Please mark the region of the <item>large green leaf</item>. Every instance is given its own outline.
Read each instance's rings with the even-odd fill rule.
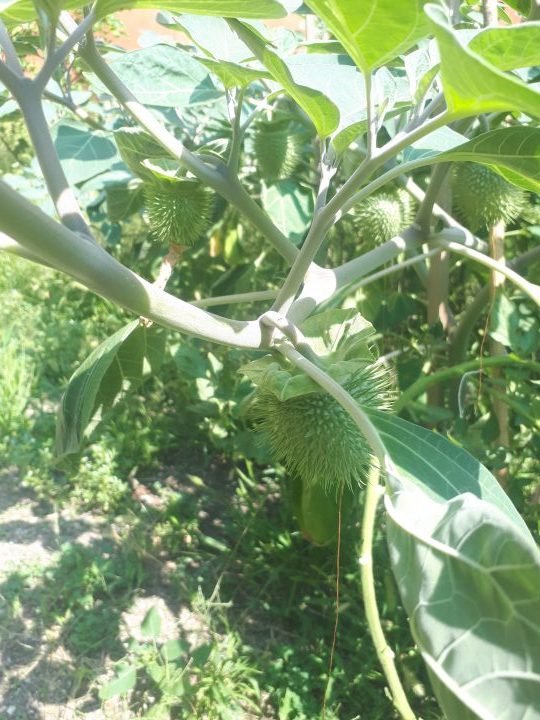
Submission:
[[[369,416],[380,434],[388,455],[387,531],[392,568],[410,621],[411,631],[427,665],[435,693],[448,720],[483,720],[525,718],[540,690],[540,595],[538,591],[540,556],[527,527],[494,477],[473,457],[441,436],[400,419],[380,412],[369,410]]]
[[[231,0],[97,0],[96,7],[96,13],[100,17],[122,10],[131,9],[146,9],[167,10],[171,12],[186,13],[223,17],[261,18],[260,19],[285,17],[286,12],[282,5],[275,0]]]
[[[426,8],[439,48],[441,59],[441,76],[444,93],[449,111],[456,117],[462,117],[497,111],[520,111],[535,117],[540,115],[540,93],[511,75],[507,75],[485,60],[482,56],[463,46],[453,30],[447,23],[445,14],[439,6],[430,3]]]
[[[9,25],[13,25],[26,22],[30,22],[38,18],[38,9],[39,3],[35,3],[30,0],[0,0],[0,16],[5,23]],[[44,8],[51,14],[55,15],[60,10],[72,10],[81,8],[79,4],[68,0],[69,1],[59,2],[43,3]]]
[[[426,19],[422,9],[424,0],[340,0],[306,0],[306,4],[323,19],[329,29],[340,42],[361,70],[367,72],[386,63],[415,44],[418,39],[427,34],[428,29]]]
[[[162,146],[158,143],[145,131],[137,127],[121,127],[113,133],[122,159],[134,175],[139,177],[144,180],[153,180],[154,176],[152,172],[144,163],[149,160],[156,162],[167,159],[168,155]]]
[[[160,13],[158,17],[159,22],[169,28],[183,31],[190,37],[194,44],[208,56],[217,60],[224,60],[228,62],[238,63],[251,57],[251,52],[229,26],[226,20],[222,17],[206,17],[189,14],[176,15]],[[249,23],[262,33],[266,29],[263,23]]]
[[[110,409],[124,390],[139,383],[143,377],[145,358],[152,369],[157,369],[163,348],[162,343],[164,336],[160,328],[153,327],[147,328],[136,319],[119,330],[98,346],[79,367],[70,379],[59,408],[56,432],[56,454],[60,456],[78,452],[91,426],[92,420],[100,408],[104,411]]]
[[[393,478],[393,490],[386,499],[388,540],[392,567],[409,620],[413,636],[427,665],[434,690],[447,720],[500,720],[535,717],[534,708],[540,696],[540,605],[540,556],[532,538],[519,530],[506,515],[491,504],[469,493],[461,494],[446,502],[437,502],[399,478]]]
[[[165,107],[183,108],[202,103],[209,102],[221,97],[222,93],[215,86],[207,69],[187,52],[179,48],[164,44],[160,44],[123,54],[110,62],[111,69],[143,104]],[[103,91],[108,91],[95,76],[89,75],[95,85]]]
[[[540,64],[540,22],[529,22],[497,28],[487,28],[475,35],[469,44],[469,48],[489,62],[500,70],[505,71],[533,66]]]
[[[257,80],[263,79],[271,79],[271,75],[267,72],[263,70],[258,70],[246,67],[239,64],[221,60],[219,61],[208,58],[199,58],[200,62],[219,78],[225,87],[225,88],[244,87]]]
[[[499,484],[490,472],[470,454],[440,435],[397,417],[371,409],[366,409],[402,479],[413,484],[429,497],[440,502],[450,500],[464,493],[470,493],[489,503],[505,514],[510,522],[520,531],[530,538],[530,533],[521,517]]]
[[[434,132],[411,146],[405,153],[405,161],[418,162],[418,166],[435,162],[454,161],[452,162],[471,161],[489,165],[509,181],[532,192],[540,193],[540,129],[529,126],[515,126],[495,130],[484,133],[469,141],[460,144],[459,140],[461,136],[447,128]],[[450,149],[445,150],[445,145],[454,144]]]
[[[87,126],[72,121],[60,123],[53,128],[53,137],[56,151],[68,180],[73,184],[79,184],[101,173],[110,170],[113,165],[121,161],[116,147],[112,140],[101,132],[89,130]]]
[[[263,185],[261,196],[263,207],[280,230],[294,243],[298,244],[304,237],[312,217],[314,205],[313,194],[311,190],[289,180],[280,180],[268,186]]]
[[[230,25],[255,56],[266,68],[270,74],[298,104],[311,119],[321,137],[327,137],[335,130],[339,122],[339,112],[335,104],[319,91],[296,83],[286,64],[276,53],[269,49],[267,42],[255,31],[248,25],[237,20],[229,20]]]

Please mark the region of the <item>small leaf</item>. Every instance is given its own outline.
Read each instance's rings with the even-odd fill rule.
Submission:
[[[186,656],[189,651],[189,646],[187,642],[182,640],[171,639],[165,643],[161,649],[161,652],[164,658],[168,662],[176,661]]]
[[[101,700],[106,701],[118,695],[123,695],[127,693],[135,687],[137,674],[135,665],[134,667],[126,664],[120,667],[116,676],[99,690],[99,696]]]
[[[157,639],[159,636],[161,631],[162,619],[157,607],[153,606],[147,612],[141,624],[141,629],[142,635],[150,639]]]
[[[263,70],[257,70],[245,67],[236,63],[221,60],[219,61],[207,58],[199,58],[200,62],[219,78],[226,88],[240,87],[244,87],[255,81],[262,79],[271,79],[270,74]]]

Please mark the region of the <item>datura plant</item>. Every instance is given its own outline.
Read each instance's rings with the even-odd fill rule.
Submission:
[[[158,374],[165,341],[162,329],[236,349],[230,358],[253,386],[246,420],[285,469],[295,516],[306,538],[323,545],[336,538],[353,509],[362,510],[359,566],[366,619],[397,715],[415,719],[416,698],[409,699],[400,680],[402,669],[385,640],[376,600],[372,558],[373,531],[378,517],[387,536],[390,562],[412,633],[446,719],[539,718],[540,678],[540,559],[532,534],[494,475],[466,450],[455,428],[463,420],[463,383],[484,372],[479,409],[507,403],[509,412],[495,416],[502,436],[510,421],[538,432],[533,409],[512,395],[522,372],[538,372],[534,343],[523,321],[538,312],[540,287],[536,282],[540,247],[525,244],[535,233],[510,228],[522,209],[532,218],[540,185],[540,93],[540,15],[537,2],[383,0],[97,0],[81,8],[69,2],[14,0],[0,4],[0,118],[24,123],[35,156],[17,183],[9,173],[0,183],[0,250],[55,269],[134,316],[92,352],[69,381],[58,412],[57,455],[77,453],[114,403],[150,373]],[[102,21],[114,12],[155,7],[159,23],[188,33],[182,45],[169,40],[126,53],[102,37]],[[139,220],[145,274],[158,271],[154,283],[121,262],[99,223]],[[424,327],[422,338],[379,357],[375,345],[392,331],[383,324],[391,294],[405,321]],[[484,357],[482,331],[497,339],[500,351]],[[196,298],[185,297],[185,269],[196,279]],[[289,13],[296,32],[270,29]],[[465,304],[459,284],[479,295]],[[422,360],[412,377],[408,360]],[[494,244],[492,226],[502,223]],[[183,264],[173,271],[181,247]]]

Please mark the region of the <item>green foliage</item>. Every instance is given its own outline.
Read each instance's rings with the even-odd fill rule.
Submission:
[[[498,174],[487,167],[472,163],[462,163],[457,166],[453,179],[453,196],[454,204],[460,216],[473,231],[488,228],[500,222],[509,224],[517,218],[525,204],[525,194],[520,189],[509,183]]]

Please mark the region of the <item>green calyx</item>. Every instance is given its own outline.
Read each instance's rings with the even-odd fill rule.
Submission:
[[[364,200],[355,211],[355,224],[365,245],[371,247],[378,245],[396,236],[413,221],[413,205],[409,195],[404,189],[392,189],[375,193]]]
[[[159,241],[167,245],[174,244],[186,246],[192,246],[206,231],[210,225],[213,200],[213,193],[195,180],[174,178],[166,179],[155,179],[145,184],[144,191],[146,212],[152,235]]]
[[[304,139],[299,133],[292,131],[288,122],[268,122],[260,121],[257,125],[254,137],[254,151],[258,167],[263,178],[269,180],[276,180],[288,177],[297,169],[301,159]]]
[[[484,228],[488,228],[497,223],[502,222],[509,224],[517,218],[525,205],[526,195],[522,190],[508,182],[501,176],[486,166],[476,163],[460,163],[455,170],[453,178],[453,200],[454,206],[460,218],[474,231]]]

